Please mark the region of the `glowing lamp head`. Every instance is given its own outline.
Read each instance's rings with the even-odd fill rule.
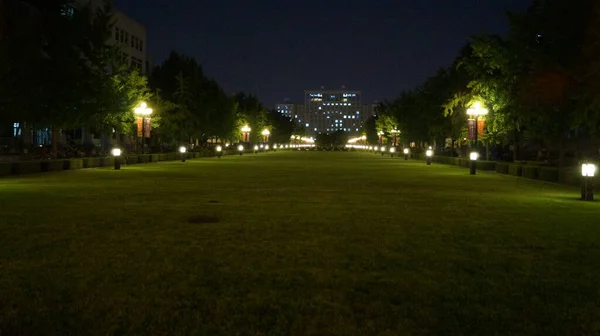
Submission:
[[[379,147],[375,146],[374,149],[374,151],[378,151],[379,149]]]
[[[471,152],[469,156],[470,158],[470,160],[474,161],[478,160],[479,156],[479,153],[477,152]]]
[[[381,147],[381,151],[384,152],[386,151],[386,147]]]
[[[111,154],[115,157],[117,157],[121,155],[121,149],[119,148],[114,148],[111,150]]]
[[[258,145],[255,145],[254,148],[255,151],[259,149]]]
[[[582,164],[582,176],[585,177],[594,177],[597,169],[595,164]]]
[[[261,144],[260,147],[261,149],[264,148],[264,144]]]
[[[397,150],[393,147],[391,149],[390,147],[390,152],[393,153]]]
[[[409,150],[410,149],[406,148],[403,150],[404,154],[409,154]]]
[[[186,153],[187,150],[186,147],[182,146],[180,147],[179,148],[179,152],[182,153]]]
[[[270,135],[270,131],[268,129],[264,129],[262,132],[263,137],[264,136],[266,136]]]
[[[269,145],[265,145],[265,149],[268,150],[269,150]]]
[[[222,151],[222,147],[221,146],[217,146],[216,149],[217,152],[221,152]]]
[[[429,157],[433,156],[433,150],[429,149],[426,151],[426,156]]]
[[[244,125],[241,129],[242,132],[244,133],[248,133],[252,130],[251,129],[248,125]]]
[[[244,146],[242,145],[238,145],[237,149],[239,150],[237,151],[241,151],[240,152],[244,150]]]

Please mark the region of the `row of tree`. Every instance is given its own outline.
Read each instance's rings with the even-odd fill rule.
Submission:
[[[522,159],[533,150],[547,150],[559,165],[565,164],[565,154],[578,158],[598,155],[600,132],[600,3],[596,0],[540,0],[533,2],[526,11],[508,13],[509,31],[505,36],[485,35],[472,37],[451,65],[438,70],[436,74],[414,89],[403,92],[396,99],[380,104],[377,116],[366,123],[365,129],[370,142],[376,141],[379,131],[391,138],[391,130],[395,128],[401,131],[403,141],[407,142],[444,144],[447,138],[453,147],[460,147],[467,136],[467,109],[477,102],[483,103],[490,111],[485,117],[484,145],[510,151],[512,160]]]
[[[119,45],[110,42],[114,30],[113,9],[109,4],[99,8],[88,5],[75,8],[72,0],[1,0],[0,5],[0,124],[19,124],[22,144],[27,147],[32,130],[48,128],[52,130],[52,147],[56,152],[63,130],[84,129],[86,133],[109,136],[123,134],[135,135],[136,129],[134,108],[144,101],[154,110],[152,117],[152,143],[176,145],[189,142],[202,143],[212,138],[239,140],[241,125],[248,124],[253,130],[251,136],[254,141],[261,139],[260,131],[266,127],[272,132],[271,139],[281,142],[288,140],[293,131],[293,122],[265,109],[256,97],[243,94],[229,95],[213,80],[207,78],[196,60],[174,52],[147,77],[141,74],[139,69],[132,68],[124,58]]]

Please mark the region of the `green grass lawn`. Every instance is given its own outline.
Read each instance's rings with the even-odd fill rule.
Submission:
[[[600,333],[600,202],[579,202],[577,189],[491,173],[470,176],[467,169],[360,153],[332,152],[277,152],[122,167],[122,171],[91,169],[0,179],[0,335],[34,334],[39,335],[176,334],[225,335],[361,335],[454,334],[477,335],[507,334],[572,335]],[[211,217],[219,222],[202,222]]]

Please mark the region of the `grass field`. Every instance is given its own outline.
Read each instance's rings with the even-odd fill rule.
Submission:
[[[109,334],[290,335],[526,334],[549,335],[598,334],[600,329],[600,203],[576,201],[579,190],[487,172],[471,177],[466,169],[387,157],[366,153],[324,152],[278,152],[123,167],[122,171],[92,169],[0,179],[0,335],[105,335]]]

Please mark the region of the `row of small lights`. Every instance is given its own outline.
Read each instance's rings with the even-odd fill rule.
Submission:
[[[593,182],[597,168],[595,164],[587,163],[583,163],[581,167],[582,180],[581,191],[581,200],[594,201],[594,186]],[[385,146],[377,147],[379,146],[353,145],[349,144],[345,147],[372,151],[376,153],[380,151],[382,156],[388,151]],[[472,152],[469,154],[470,164],[470,175],[476,175],[477,160],[479,159],[479,152]],[[433,150],[431,146],[426,151],[426,164],[431,166],[431,161],[433,154]],[[407,160],[410,153],[410,148],[404,148],[403,151],[405,160]],[[393,157],[396,150],[395,146],[388,149],[390,154]]]

